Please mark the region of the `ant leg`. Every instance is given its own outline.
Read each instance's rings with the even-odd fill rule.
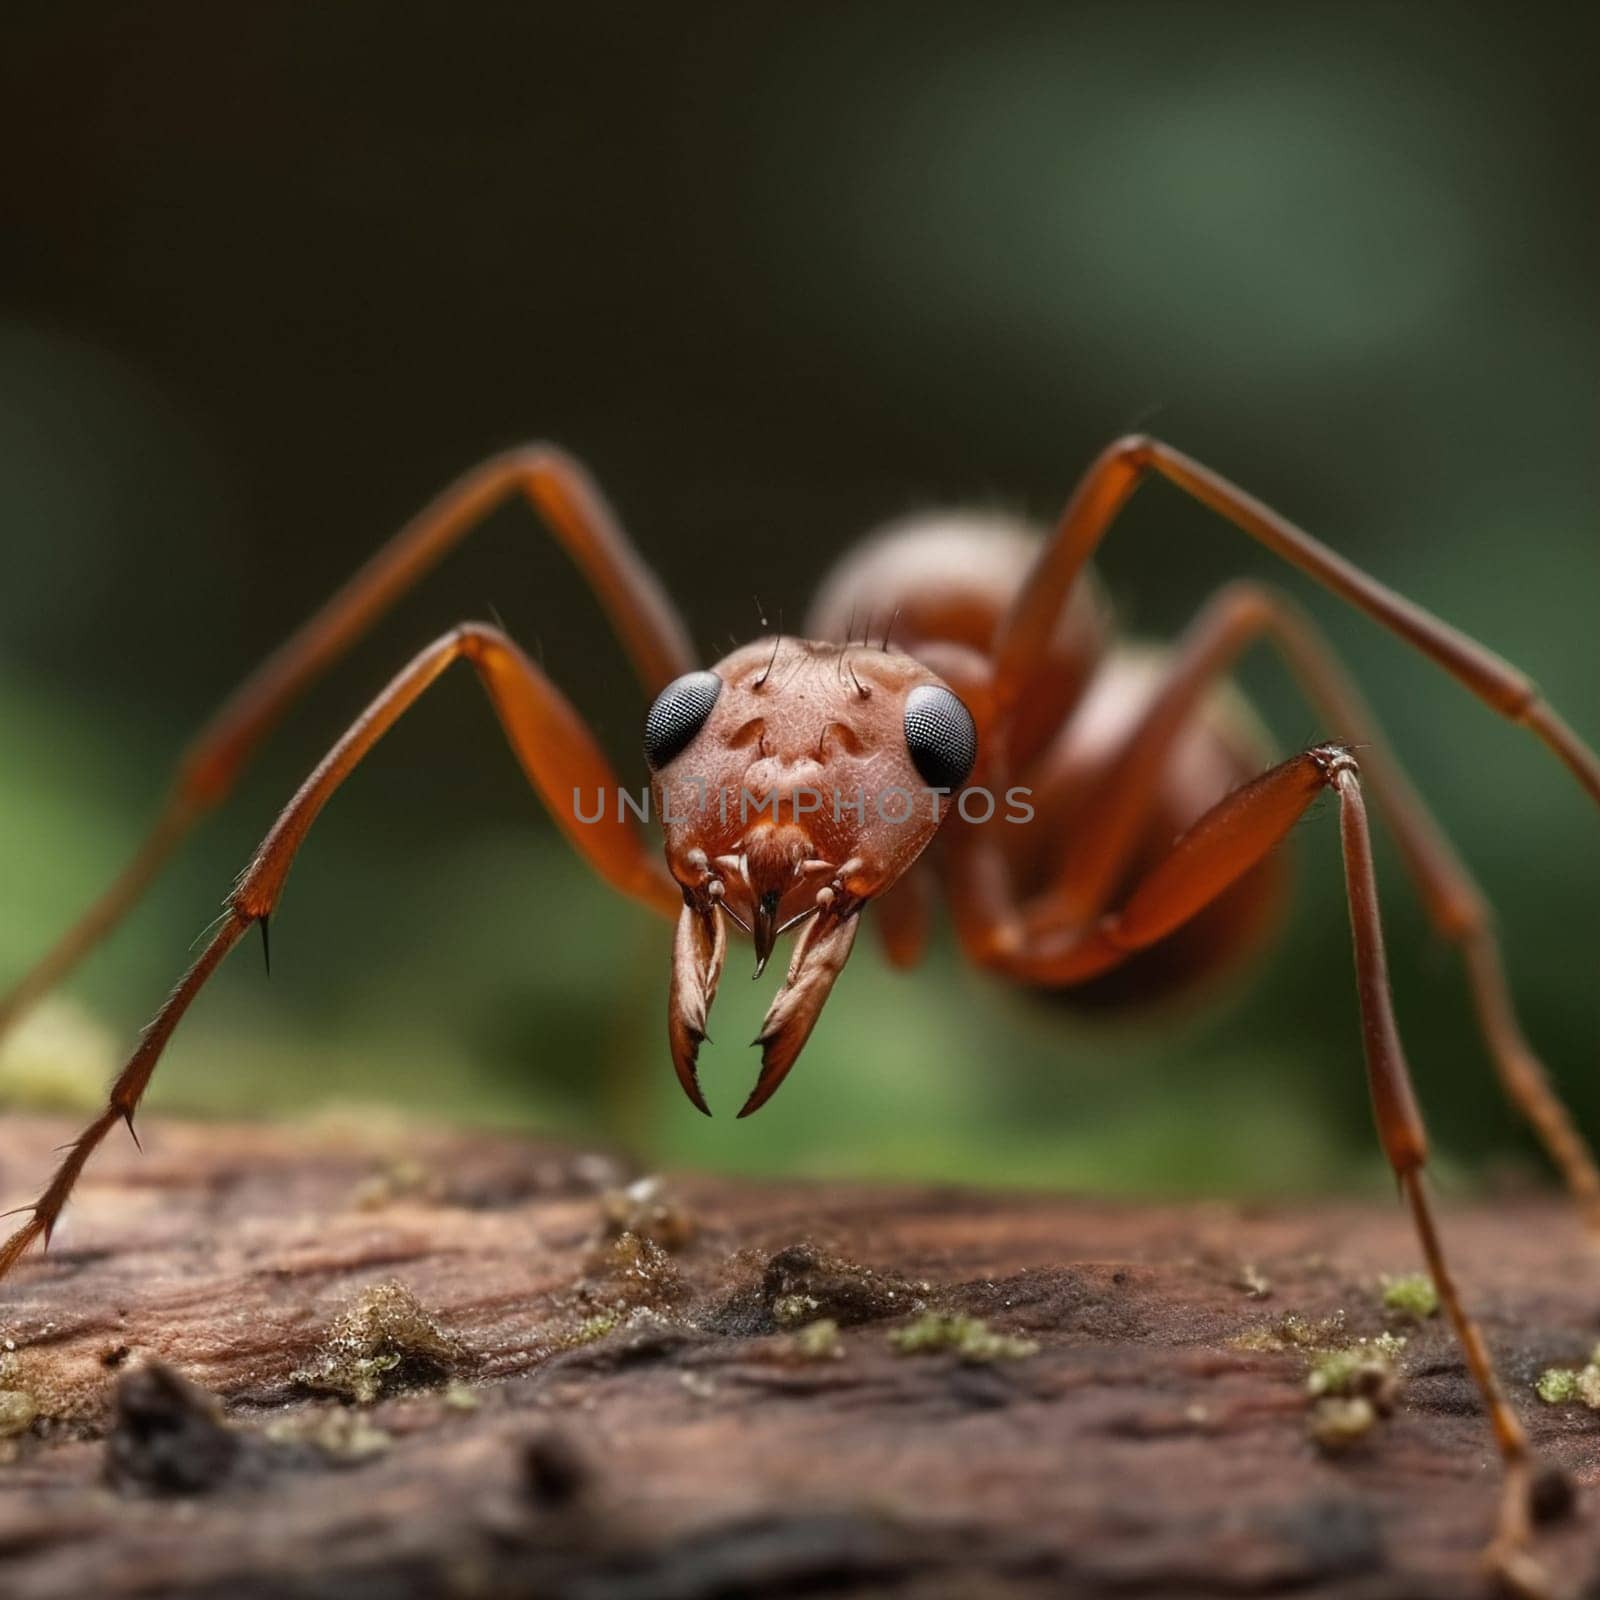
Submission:
[[[1491,1422],[1504,1473],[1496,1538],[1485,1552],[1485,1563],[1517,1592],[1528,1596],[1547,1593],[1547,1579],[1527,1549],[1531,1533],[1531,1455],[1526,1433],[1504,1395],[1482,1334],[1465,1307],[1448,1264],[1422,1178],[1426,1137],[1393,1012],[1368,824],[1356,763],[1343,751],[1327,763],[1326,778],[1339,794],[1341,836],[1369,1081],[1382,1142],[1412,1215],[1426,1263]]]
[[[42,958],[0,997],[0,1035],[59,981],[131,910],[173,850],[201,818],[224,800],[253,752],[296,699],[442,557],[514,493],[521,493],[540,514],[594,589],[649,694],[695,665],[691,644],[673,606],[582,467],[552,446],[534,444],[489,459],[456,480],[404,527],[237,689],[189,746],[154,824],[121,874]]]
[[[1367,818],[1356,760],[1344,746],[1328,744],[1295,756],[1227,796],[1193,825],[1135,887],[1122,907],[1089,930],[1063,929],[1053,942],[1038,932],[1028,943],[1014,913],[993,929],[996,964],[1029,981],[1059,985],[1091,977],[1167,936],[1222,893],[1277,845],[1325,787],[1337,792],[1367,1073],[1379,1137],[1411,1212],[1425,1260],[1491,1422],[1505,1472],[1497,1535],[1485,1555],[1518,1594],[1546,1594],[1544,1577],[1526,1548],[1530,1537],[1530,1452],[1526,1435],[1502,1391],[1480,1331],[1466,1310],[1448,1265],[1421,1176],[1428,1145],[1392,1007]]]
[[[1189,626],[1154,697],[1095,783],[1095,802],[1069,841],[1055,886],[1022,907],[1024,929],[1088,925],[1103,911],[1137,844],[1159,776],[1175,743],[1204,705],[1205,698],[1253,641],[1265,637],[1286,661],[1303,692],[1338,738],[1360,747],[1365,784],[1398,840],[1402,858],[1438,933],[1460,949],[1481,1033],[1506,1095],[1538,1135],[1581,1209],[1587,1228],[1600,1236],[1600,1177],[1592,1153],[1519,1027],[1487,901],[1474,879],[1392,754],[1369,707],[1314,624],[1288,598],[1265,586],[1248,581],[1228,585],[1217,593]]]
[[[618,792],[614,771],[570,702],[504,633],[482,624],[465,624],[420,652],[379,694],[326,755],[279,816],[226,901],[225,920],[144,1033],[110,1091],[107,1106],[72,1145],[48,1187],[30,1209],[29,1219],[0,1246],[1,1278],[36,1240],[47,1241],[90,1154],[119,1119],[130,1125],[164,1048],[183,1014],[226,955],[254,922],[265,925],[279,899],[294,856],[327,800],[378,741],[454,661],[465,658],[475,668],[522,770],[572,844],[608,884],[671,918],[681,909],[681,892],[618,808],[601,805],[601,815],[591,823],[579,815],[583,797],[598,790],[604,800]]]
[[[1594,800],[1600,804],[1600,759],[1543,699],[1526,676],[1483,646],[1384,585],[1221,476],[1158,440],[1137,434],[1115,442],[1091,465],[1067,504],[1055,531],[998,631],[993,651],[996,698],[1004,716],[1020,702],[1043,659],[1057,620],[1079,574],[1140,482],[1151,472],[1158,473],[1425,654],[1501,715],[1532,730],[1564,763]]]

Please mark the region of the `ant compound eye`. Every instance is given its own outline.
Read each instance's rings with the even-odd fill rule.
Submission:
[[[952,691],[939,684],[924,684],[913,689],[907,697],[904,718],[907,747],[917,771],[930,788],[955,790],[962,786],[970,774],[977,754],[977,731],[970,711]]]
[[[652,704],[645,719],[643,741],[645,758],[652,770],[658,770],[672,760],[690,744],[705,724],[722,688],[722,680],[713,671],[701,670],[685,674],[667,685]]]

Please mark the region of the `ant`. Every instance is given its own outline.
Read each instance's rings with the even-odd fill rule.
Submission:
[[[89,1156],[118,1120],[129,1125],[165,1046],[194,997],[252,924],[266,934],[295,854],[322,807],[370,749],[456,660],[476,671],[523,770],[576,850],[612,888],[675,921],[668,1019],[670,1057],[689,1100],[706,1112],[695,1066],[733,925],[754,940],[759,973],[782,934],[797,929],[792,958],[760,1031],[761,1072],[740,1116],[759,1110],[793,1067],[847,961],[869,903],[893,965],[911,967],[925,948],[936,890],[971,961],[1018,983],[1128,1006],[1201,982],[1262,947],[1286,888],[1275,848],[1322,791],[1336,794],[1369,1086],[1381,1143],[1414,1221],[1422,1253],[1488,1413],[1505,1472],[1491,1567],[1523,1593],[1545,1592],[1530,1543],[1531,1449],[1448,1267],[1422,1176],[1428,1145],[1391,1005],[1365,795],[1382,811],[1435,927],[1462,952],[1483,1037],[1510,1100],[1535,1128],[1594,1231],[1600,1234],[1600,1172],[1519,1028],[1484,896],[1382,741],[1373,718],[1328,645],[1290,599],[1254,581],[1218,591],[1167,652],[1120,643],[1088,561],[1139,483],[1158,474],[1422,652],[1502,716],[1531,730],[1600,802],[1600,760],[1511,665],[1373,578],[1208,468],[1151,437],[1114,442],[1088,468],[1051,535],[975,513],[922,518],[885,529],[847,554],[823,583],[802,637],[768,636],[700,669],[682,621],[580,465],[542,444],[494,456],[444,490],[240,687],[190,747],[149,836],[113,886],[0,1003],[0,1029],[61,978],[126,913],[191,826],[226,797],[255,748],[307,687],[491,510],[517,493],[529,500],[594,588],[651,701],[643,732],[653,805],[666,833],[664,867],[620,805],[593,802],[620,793],[612,768],[570,701],[500,628],[471,621],[420,652],[361,713],[283,810],[234,887],[209,941],[140,1038],[100,1114],[69,1147],[51,1182],[0,1251],[0,1276],[51,1232]],[[1279,651],[1331,737],[1273,766],[1258,730],[1221,691],[1242,651],[1263,638]],[[857,615],[890,618],[877,645],[853,635]]]

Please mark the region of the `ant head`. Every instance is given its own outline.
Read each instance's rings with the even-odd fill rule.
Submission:
[[[663,689],[646,716],[645,753],[652,770],[656,813],[664,823],[668,864],[689,899],[715,903],[754,938],[762,964],[780,931],[821,908],[858,905],[892,885],[930,842],[949,803],[944,797],[967,781],[976,755],[976,731],[969,711],[935,675],[906,654],[779,637],[743,647],[709,671],[688,673]]]
[[[891,887],[929,843],[977,757],[977,734],[970,711],[932,671],[899,652],[778,637],[743,647],[708,671],[692,672],[667,685],[650,708],[644,732],[656,813],[664,824],[668,865],[686,898],[674,967],[672,1014],[674,1057],[690,1097],[704,1110],[694,1078],[694,1060],[725,946],[725,918],[752,935],[759,974],[781,933],[805,924],[788,976],[763,1029],[764,1071],[744,1115],[768,1098],[805,1041],[849,949],[861,905]]]

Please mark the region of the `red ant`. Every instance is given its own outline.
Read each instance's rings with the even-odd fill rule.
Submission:
[[[1424,1257],[1488,1411],[1505,1468],[1505,1488],[1491,1558],[1499,1573],[1530,1593],[1543,1584],[1528,1553],[1530,1448],[1449,1272],[1421,1177],[1427,1146],[1391,1006],[1363,789],[1385,815],[1435,926],[1462,950],[1482,1031],[1507,1093],[1537,1131],[1595,1230],[1600,1231],[1600,1173],[1517,1025],[1484,897],[1384,745],[1361,698],[1312,624],[1280,593],[1248,581],[1221,589],[1166,654],[1119,645],[1088,560],[1141,479],[1156,472],[1429,656],[1494,710],[1533,731],[1600,802],[1600,761],[1512,666],[1368,575],[1215,473],[1152,438],[1127,437],[1093,463],[1048,539],[980,515],[908,522],[848,553],[824,584],[802,637],[764,638],[699,671],[683,624],[583,470],[542,445],[495,457],[463,477],[403,529],[234,694],[189,750],[154,828],[122,876],[0,1005],[0,1029],[59,979],[119,920],[197,819],[224,799],[257,745],[307,686],[493,507],[520,491],[542,515],[592,584],[649,695],[643,750],[667,840],[663,867],[618,804],[587,821],[594,797],[619,793],[611,766],[569,701],[500,628],[464,623],[426,648],[369,704],[284,809],[235,887],[211,939],[143,1035],[94,1119],[0,1254],[0,1276],[52,1230],[90,1154],[116,1122],[132,1118],[169,1037],[196,994],[252,923],[266,931],[296,851],[323,805],[374,744],[455,660],[477,672],[520,763],[572,844],[608,884],[676,922],[669,1007],[670,1055],[689,1099],[705,1112],[695,1067],[733,924],[753,938],[760,967],[784,931],[799,928],[792,959],[760,1033],[762,1069],[741,1116],[761,1107],[793,1066],[847,960],[869,902],[894,965],[913,965],[926,943],[934,889],[942,889],[964,951],[976,963],[1021,983],[1132,1003],[1204,978],[1262,946],[1284,887],[1274,848],[1324,789],[1337,795],[1369,1083],[1381,1142],[1415,1221]],[[1334,738],[1270,768],[1257,732],[1217,693],[1243,649],[1261,637],[1276,645]],[[856,615],[894,618],[898,644],[854,641]],[[1002,790],[1028,797],[1021,811],[992,804]],[[950,803],[981,789],[988,809]]]

